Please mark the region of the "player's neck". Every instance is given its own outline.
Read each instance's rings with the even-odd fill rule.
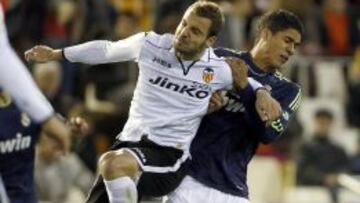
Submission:
[[[195,61],[200,60],[200,59],[202,56],[204,52],[205,51],[203,51],[199,52],[194,54],[195,53],[188,53],[176,52],[176,56],[182,60],[189,61]]]
[[[267,72],[271,71],[271,69],[270,67],[266,56],[259,47],[255,46],[250,52],[251,55],[253,59],[254,64],[255,63],[257,67],[265,72]]]

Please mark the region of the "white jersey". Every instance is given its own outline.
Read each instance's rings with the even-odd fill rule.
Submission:
[[[87,62],[93,64],[129,60],[134,60],[138,62],[139,72],[137,84],[131,104],[128,120],[118,139],[128,141],[138,141],[142,136],[146,135],[151,140],[160,145],[178,148],[187,151],[194,136],[200,124],[202,117],[206,114],[211,94],[217,90],[232,86],[232,77],[231,70],[227,63],[223,59],[216,56],[211,48],[206,49],[201,58],[197,61],[182,61],[177,58],[172,47],[173,39],[173,35],[167,34],[161,35],[151,32],[146,35],[142,33],[133,36],[125,40],[112,43],[103,41],[96,41],[64,49],[64,56],[72,62]],[[120,53],[128,51],[132,53]]]
[[[20,109],[28,114],[34,121],[39,123],[44,121],[50,117],[53,114],[53,110],[50,104],[38,89],[29,72],[19,59],[16,54],[12,49],[8,41],[4,19],[4,14],[0,3],[0,87],[11,94],[17,105]]]
[[[202,57],[197,62],[189,61],[179,61],[175,55],[174,49],[172,47],[173,36],[168,34],[164,35],[158,35],[154,33],[149,33],[143,45],[138,59],[139,67],[139,76],[137,85],[131,105],[128,122],[126,124],[120,137],[123,140],[138,140],[141,135],[148,135],[149,139],[159,144],[184,149],[188,149],[190,144],[198,129],[202,117],[206,114],[210,97],[213,92],[220,89],[231,86],[232,80],[231,69],[223,60],[214,55],[212,49],[206,49]]]

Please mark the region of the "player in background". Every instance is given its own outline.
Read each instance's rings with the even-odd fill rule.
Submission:
[[[0,172],[4,185],[5,190],[11,203],[21,203],[25,202],[32,203],[36,203],[37,201],[34,182],[34,170],[35,148],[36,143],[39,138],[41,129],[41,125],[33,121],[26,113],[22,112],[12,100],[11,96],[7,93],[0,89],[0,168]],[[69,123],[70,125],[66,127],[72,130],[73,134],[83,134],[87,127],[87,124],[80,118],[72,118]],[[48,136],[52,138],[57,145],[52,150],[57,153],[57,156],[63,156],[63,144],[55,137],[51,134],[44,133],[44,136]]]
[[[0,104],[0,173],[2,177],[1,198],[5,196],[6,192],[11,203],[21,203],[26,202],[33,203],[37,202],[34,190],[33,177],[34,151],[34,147],[40,128],[48,135],[52,137],[58,142],[59,152],[66,155],[70,147],[70,129],[59,116],[55,115],[54,110],[37,87],[30,74],[12,49],[9,43],[4,22],[4,12],[0,3]],[[83,120],[73,121],[70,121],[81,129],[86,125]]]
[[[0,88],[8,92],[15,101],[18,107],[29,115],[34,122],[42,124],[42,129],[48,134],[50,134],[55,137],[61,142],[62,148],[65,154],[69,149],[69,130],[61,120],[55,116],[54,110],[46,99],[37,87],[26,67],[22,63],[13,50],[8,40],[4,19],[4,12],[0,3],[0,75]]]
[[[235,57],[244,61],[243,68],[248,70],[249,75],[271,90],[271,94],[281,105],[283,112],[281,117],[274,122],[263,122],[257,114],[254,104],[254,93],[247,88],[241,93],[227,92],[225,98],[215,94],[212,99],[213,107],[222,107],[217,111],[204,117],[191,147],[192,159],[190,165],[190,171],[181,184],[169,197],[169,203],[187,203],[210,202],[235,203],[248,203],[247,166],[254,155],[259,144],[275,141],[286,128],[289,122],[300,105],[301,91],[299,86],[285,78],[278,70],[294,53],[301,41],[303,33],[303,26],[299,18],[292,13],[284,10],[280,10],[264,14],[259,21],[258,28],[259,35],[254,46],[250,52],[237,52],[221,48],[214,50],[218,56]],[[225,106],[222,105],[225,100]]]
[[[138,202],[138,192],[136,183],[138,182],[140,195],[162,195],[167,193],[177,186],[172,179],[165,178],[170,174],[182,173],[182,169],[189,156],[189,147],[202,118],[206,114],[211,94],[217,90],[228,88],[233,84],[232,71],[228,64],[223,59],[216,56],[211,48],[223,23],[223,15],[217,4],[204,1],[200,1],[191,5],[185,13],[181,22],[178,26],[175,35],[168,34],[160,35],[153,32],[136,34],[126,39],[115,42],[101,41],[94,41],[59,50],[44,46],[36,46],[25,53],[25,59],[40,62],[52,60],[59,60],[65,58],[70,61],[92,64],[108,63],[132,60],[138,62],[139,72],[137,84],[131,104],[129,118],[111,151],[104,154],[99,161],[99,170],[101,177],[89,196],[88,202],[108,202],[115,203]],[[262,109],[261,113],[264,119],[270,119],[280,115],[280,109],[270,96],[264,96],[268,98],[260,105]],[[246,78],[255,90],[260,87],[256,81]],[[266,91],[260,90],[256,93],[267,95]],[[233,69],[233,74],[239,70]]]

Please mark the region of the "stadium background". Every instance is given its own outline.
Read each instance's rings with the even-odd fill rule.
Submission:
[[[315,124],[314,113],[320,109],[326,109],[334,115],[330,136],[335,143],[345,150],[348,157],[345,173],[351,176],[343,175],[338,176],[342,186],[340,192],[340,203],[360,203],[360,197],[360,115],[360,1],[356,0],[226,0],[219,1],[226,14],[226,24],[216,45],[241,50],[251,49],[256,31],[255,26],[258,17],[266,11],[282,8],[292,11],[301,17],[305,25],[306,30],[302,45],[293,59],[287,63],[282,71],[284,75],[303,86],[303,101],[294,121],[278,142],[268,146],[262,146],[250,167],[249,173],[252,203],[331,203],[326,187],[320,186],[305,186],[296,184],[297,161],[301,153],[301,145],[305,142],[311,142]],[[194,1],[188,0],[1,0],[7,8],[6,22],[11,42],[22,59],[24,51],[38,44],[45,44],[54,47],[62,47],[96,39],[116,40],[125,38],[139,31],[154,30],[159,33],[173,32],[187,6]],[[28,64],[40,86],[51,101],[57,111],[65,115],[81,115],[90,122],[90,132],[86,138],[74,140],[74,157],[80,158],[86,167],[81,169],[91,176],[96,170],[96,161],[99,155],[105,151],[121,129],[127,117],[127,112],[133,89],[136,82],[137,69],[134,63],[120,63],[90,67],[83,65],[64,62],[43,64]],[[52,185],[59,185],[63,179],[50,175],[46,178],[38,179],[40,193],[60,193],[57,202],[72,202],[83,197],[83,193],[90,186],[85,180],[79,184],[69,179],[59,191],[51,191]],[[60,163],[56,160],[51,168],[39,168],[38,171],[61,171],[66,177],[79,161],[71,161]],[[51,195],[43,195],[43,199],[49,201]],[[44,71],[44,67],[52,67],[50,71]],[[323,159],[332,159],[330,154]]]

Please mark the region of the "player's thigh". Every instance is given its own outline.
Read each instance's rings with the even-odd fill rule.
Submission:
[[[184,177],[187,172],[188,168],[188,163],[186,160],[182,160],[182,155],[170,151],[147,148],[140,148],[137,150],[138,154],[140,150],[143,155],[138,157],[145,157],[145,160],[139,160],[142,172],[137,185],[138,191],[141,196],[147,196],[158,197],[163,196],[169,193],[179,186],[181,181]]]
[[[229,203],[250,203],[247,199],[232,195],[225,193],[209,187],[197,181],[190,176],[186,176],[177,189],[173,192],[168,195],[168,199],[165,203],[190,203],[207,202],[211,202],[218,203],[216,202]]]
[[[191,203],[202,202],[206,202],[207,198],[203,196],[208,194],[209,189],[203,185],[194,180],[191,176],[186,176],[181,183],[178,188],[177,188],[172,192],[168,195],[166,203]]]

